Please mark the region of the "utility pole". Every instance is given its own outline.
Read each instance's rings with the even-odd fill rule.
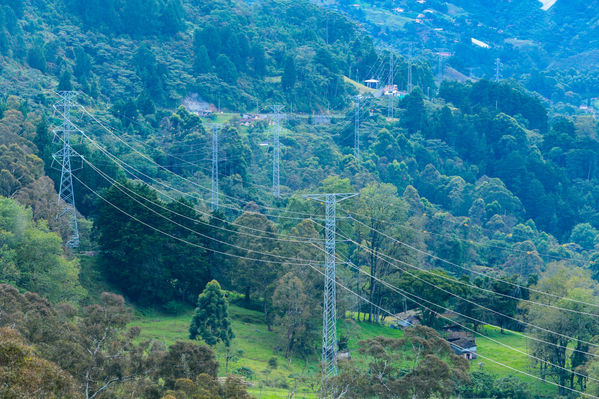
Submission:
[[[56,218],[67,225],[70,237],[66,245],[67,247],[74,248],[78,247],[80,242],[75,201],[75,197],[72,174],[73,170],[72,165],[72,158],[80,156],[71,148],[71,133],[77,131],[77,129],[71,120],[71,109],[78,106],[73,102],[78,93],[74,91],[61,91],[57,93],[61,99],[53,105],[54,110],[62,116],[62,125],[54,130],[55,140],[62,140],[62,149],[53,154],[53,160],[60,165],[61,173],[61,177],[58,198],[58,203],[59,211]]]
[[[390,52],[389,76],[388,81],[388,86],[390,93],[389,97],[388,112],[388,116],[389,118],[393,118],[394,110],[394,95],[393,91],[394,73],[394,65],[393,52]]]
[[[358,193],[333,193],[329,194],[310,194],[303,196],[306,198],[325,202],[326,209],[325,234],[325,273],[323,307],[322,379],[322,384],[323,396],[326,397],[327,391],[326,382],[328,378],[337,375],[337,335],[336,324],[337,320],[336,305],[336,232],[336,203],[353,197],[359,195]]]
[[[282,117],[281,112],[284,106],[278,104],[270,106],[275,114],[275,125],[273,141],[273,194],[275,198],[280,198],[280,140],[279,142],[280,134],[280,121]]]
[[[498,82],[500,81],[500,74],[501,62],[500,58],[496,58],[496,66],[495,77],[495,81]]]
[[[359,138],[360,122],[360,103],[362,96],[358,95],[354,98],[356,99],[355,108],[354,123],[355,121],[354,148],[354,154],[356,158],[359,158],[360,148]]]
[[[219,158],[218,131],[222,128],[222,124],[218,123],[211,124],[212,130],[212,179],[211,202],[211,209],[213,212],[219,209]]]

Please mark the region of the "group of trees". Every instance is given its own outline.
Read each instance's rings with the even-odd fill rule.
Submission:
[[[124,291],[132,300],[145,305],[160,304],[164,305],[171,301],[193,302],[201,290],[210,279],[210,267],[207,255],[214,241],[209,239],[212,230],[208,224],[198,222],[198,215],[189,202],[182,200],[167,203],[160,200],[156,192],[145,185],[125,182],[118,182],[103,194],[104,199],[97,211],[95,224],[98,234],[98,243],[102,250],[102,264],[107,278]]]
[[[340,374],[330,383],[334,398],[414,398],[449,397],[454,394],[458,386],[469,382],[469,364],[465,359],[455,354],[447,342],[434,330],[423,326],[405,330],[405,338],[398,339],[379,337],[359,342],[359,353],[367,358],[367,369],[360,367],[353,361],[342,363]]]
[[[139,339],[140,331],[139,327],[130,327],[131,313],[120,296],[108,293],[102,294],[100,302],[78,309],[69,304],[53,304],[33,293],[20,294],[14,287],[3,284],[0,288],[0,297],[3,304],[0,316],[0,377],[3,382],[0,388],[0,395],[8,397],[66,397],[90,399],[115,395],[131,395],[136,397],[155,398],[165,397],[186,398],[183,394],[207,393],[218,399],[249,398],[240,382],[231,377],[221,384],[216,378],[218,367],[214,352],[210,348],[191,342],[177,342],[165,348],[163,344]]]

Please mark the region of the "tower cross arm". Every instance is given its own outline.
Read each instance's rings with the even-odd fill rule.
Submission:
[[[325,193],[323,194],[307,194],[303,195],[303,197],[308,199],[319,200],[327,197],[328,196],[335,196],[335,197],[338,202],[341,201],[357,196],[359,196],[359,193]]]

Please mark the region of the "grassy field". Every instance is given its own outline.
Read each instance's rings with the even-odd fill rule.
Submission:
[[[230,312],[235,339],[233,349],[242,351],[240,357],[229,364],[229,370],[235,372],[242,368],[251,372],[250,380],[253,384],[249,391],[257,398],[268,399],[288,398],[291,392],[295,392],[294,398],[317,398],[316,394],[318,379],[318,354],[314,354],[306,361],[296,359],[290,362],[274,350],[279,342],[276,332],[269,332],[264,322],[262,313],[231,305]],[[177,340],[187,340],[188,328],[192,315],[192,308],[178,316],[166,316],[154,313],[139,314],[133,324],[142,328],[141,338],[161,340],[168,346]],[[356,349],[359,340],[383,335],[397,338],[403,335],[402,331],[383,326],[349,320],[341,320],[338,325],[339,336],[348,337],[348,344],[353,357],[359,359]],[[526,355],[515,352],[506,347],[482,337],[477,337],[478,350],[479,354],[523,371],[534,374]],[[527,377],[482,358],[478,358],[471,363],[472,371],[481,368],[497,376],[514,375],[529,383],[532,393],[552,397],[555,393],[555,388],[531,377]],[[527,348],[526,339],[514,333],[507,331],[503,334],[497,329],[485,326],[480,332],[502,343],[526,352]],[[220,372],[221,376],[225,374],[225,361],[220,350]],[[269,359],[276,359],[277,367],[269,367]]]
[[[530,359],[524,354],[528,353],[527,340],[522,336],[507,330],[502,334],[498,328],[486,326],[482,328],[480,332],[492,339],[501,342],[501,344],[494,342],[489,339],[477,335],[477,345],[478,353],[483,356],[530,374],[538,375],[537,371],[531,368]],[[500,376],[509,375],[515,375],[520,379],[530,384],[532,393],[540,395],[555,396],[557,388],[532,377],[526,376],[515,371],[510,370],[487,359],[480,358],[475,360],[471,363],[471,369],[474,370],[481,368],[489,372]],[[518,350],[525,353],[520,353],[500,344],[507,345]]]

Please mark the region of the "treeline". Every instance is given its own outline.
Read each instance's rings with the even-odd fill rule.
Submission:
[[[82,0],[62,0],[66,9],[74,11],[74,14],[80,17],[86,29],[100,30],[112,34],[126,34],[144,36],[171,35],[185,29],[185,11],[181,0],[112,0],[104,1],[94,0],[90,1]]]

